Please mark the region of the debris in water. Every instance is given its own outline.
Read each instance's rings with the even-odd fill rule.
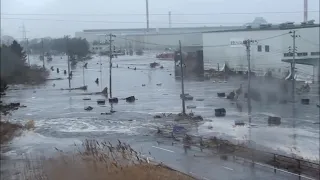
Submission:
[[[217,93],[217,96],[220,97],[225,97],[225,93]]]
[[[244,121],[240,120],[236,120],[235,122],[235,126],[244,126],[245,125]]]
[[[132,96],[125,98],[126,100],[126,102],[134,102],[136,100],[135,97],[136,96]]]
[[[281,118],[279,117],[273,116],[269,116],[268,119],[268,124],[271,125],[280,125],[281,123]]]
[[[91,100],[91,98],[83,98],[83,100]]]
[[[118,98],[109,98],[109,103],[118,103]]]
[[[227,95],[227,99],[229,99],[234,100],[235,96],[235,92],[233,91],[228,94],[230,95]]]
[[[159,115],[155,115],[154,118],[163,118]]]
[[[192,96],[189,94],[184,94],[184,98],[183,96],[181,93],[180,96],[181,100],[183,97],[185,101],[186,100],[193,100],[193,96]]]
[[[97,104],[102,105],[104,105],[105,104],[105,100],[103,99],[98,99],[97,102]]]
[[[155,85],[160,86],[163,85],[161,84],[163,83],[159,83]]]
[[[204,101],[204,99],[200,98],[198,99],[195,100],[197,101]]]
[[[189,105],[188,104],[187,109],[195,109],[197,107],[194,105]]]
[[[94,108],[90,106],[89,106],[85,108],[86,111],[90,111]]]
[[[142,84],[143,87],[147,85],[143,84]]]
[[[101,115],[111,115],[113,113],[101,113]]]
[[[309,105],[310,103],[310,99],[301,99],[301,104],[305,105]]]
[[[226,111],[225,108],[217,108],[219,109],[215,109],[215,116],[218,117],[222,117],[226,115]]]

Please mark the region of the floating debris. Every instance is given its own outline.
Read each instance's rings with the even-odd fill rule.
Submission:
[[[163,117],[160,115],[156,115],[155,114],[154,118],[158,119]]]
[[[159,63],[153,62],[154,63],[150,63],[150,67],[152,68],[156,68],[154,67],[161,65]]]
[[[224,93],[217,93],[217,96],[220,97],[225,97],[227,95]]]
[[[161,84],[163,83],[159,83],[155,85],[160,86],[163,85]]]
[[[124,99],[126,99],[126,102],[134,102],[136,100],[135,96],[131,96]]]
[[[228,94],[230,95],[227,95],[227,99],[229,99],[234,100],[235,96],[235,92],[233,91]]]
[[[301,104],[308,105],[310,104],[310,99],[301,99]]]
[[[196,101],[203,101],[205,100],[201,98],[197,98],[199,99],[196,99]]]
[[[105,100],[103,99],[98,99],[97,102],[98,105],[104,105],[105,104]]]
[[[93,107],[89,106],[85,108],[86,111],[90,111],[93,110]]]
[[[118,103],[118,98],[109,98],[109,103]]]
[[[268,119],[268,124],[271,125],[280,125],[281,123],[281,118],[279,117],[273,116],[269,116]]]
[[[244,121],[240,120],[236,120],[235,122],[235,126],[244,126],[245,125]]]
[[[109,113],[108,112],[104,113],[101,113],[101,115],[111,115],[113,113]]]
[[[181,100],[183,97],[185,101],[186,100],[193,100],[193,96],[192,96],[189,94],[184,94],[184,98],[183,96],[181,93],[180,96]]]
[[[226,115],[226,111],[225,108],[217,108],[219,109],[215,109],[215,116],[218,117],[222,117]]]
[[[91,100],[91,98],[83,98],[83,100]]]
[[[147,85],[143,84],[142,84],[143,87]]]
[[[194,105],[189,105],[188,104],[187,109],[195,109],[197,107]]]

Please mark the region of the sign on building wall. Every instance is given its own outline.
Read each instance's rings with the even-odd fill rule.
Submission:
[[[230,47],[244,47],[243,44],[244,38],[231,38],[230,41]]]

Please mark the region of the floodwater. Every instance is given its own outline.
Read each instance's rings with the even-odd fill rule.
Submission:
[[[28,107],[12,112],[10,119],[15,122],[25,123],[29,120],[34,120],[36,125],[34,132],[24,132],[22,136],[15,138],[9,146],[6,155],[15,156],[26,153],[47,152],[53,150],[55,146],[60,149],[68,149],[74,144],[86,138],[93,138],[102,139],[108,137],[130,137],[139,138],[154,131],[157,126],[164,123],[161,119],[154,119],[153,115],[159,113],[176,113],[181,112],[181,101],[179,96],[181,92],[181,81],[174,79],[173,61],[157,61],[154,54],[147,54],[143,56],[121,56],[113,59],[112,82],[113,97],[123,98],[133,95],[137,98],[136,102],[130,104],[121,99],[118,104],[114,104],[113,108],[116,112],[111,115],[100,115],[104,112],[109,112],[111,108],[109,103],[103,106],[97,104],[96,99],[106,99],[100,95],[85,95],[84,93],[101,91],[104,87],[109,86],[109,58],[96,56],[88,61],[88,68],[83,70],[81,61],[72,69],[73,75],[71,82],[71,87],[78,87],[87,84],[89,89],[85,92],[81,90],[67,91],[60,88],[68,88],[67,76],[63,74],[63,70],[67,70],[66,57],[55,56],[52,62],[46,62],[46,67],[54,66],[55,71],[51,71],[50,78],[65,78],[61,80],[48,81],[45,85],[32,87],[24,86],[11,87],[15,90],[8,91],[7,96],[3,98],[3,102],[20,102]],[[248,114],[244,104],[243,112],[238,110],[235,104],[226,99],[217,97],[217,92],[230,92],[240,86],[241,80],[229,81],[225,83],[215,83],[208,81],[187,80],[185,84],[185,92],[195,97],[193,101],[187,101],[185,105],[193,105],[197,106],[192,111],[203,116],[205,120],[192,133],[205,136],[227,136],[239,141],[250,140],[261,146],[290,153],[295,153],[309,159],[319,159],[319,110],[316,106],[319,97],[315,94],[311,94],[312,98],[310,105],[301,105],[297,102],[294,114],[292,104],[263,104],[253,102],[251,117],[252,126],[234,127],[234,120],[243,120],[248,124]],[[278,126],[268,126],[267,118],[270,114],[282,117],[282,124]],[[214,108],[226,107],[227,116],[222,118],[214,117]],[[148,64],[155,61],[159,62],[164,68],[151,69]],[[31,63],[43,65],[37,57],[31,57]],[[93,106],[93,111],[84,111],[85,106]],[[101,84],[97,85],[94,81],[98,77]],[[56,68],[60,68],[60,73],[56,73]],[[204,101],[195,100],[202,97]],[[86,97],[92,100],[82,100]],[[210,130],[208,126],[214,127]],[[190,112],[191,108],[186,110]]]

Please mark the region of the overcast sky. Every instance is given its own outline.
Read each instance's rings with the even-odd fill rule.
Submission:
[[[1,0],[1,26],[2,34],[14,36],[16,38],[22,38],[22,25],[25,24],[28,38],[43,37],[49,36],[56,37],[67,35],[73,35],[77,31],[81,31],[85,29],[120,28],[145,28],[146,24],[145,9],[146,9],[145,0]],[[263,17],[270,23],[279,23],[287,21],[301,22],[303,19],[303,0],[149,0],[150,27],[168,27],[168,12],[172,11],[172,27],[211,26],[243,25],[245,23],[250,22],[256,17]],[[309,19],[315,19],[317,23],[319,20],[319,0],[309,0],[309,11],[318,11],[318,12],[309,12]],[[230,14],[232,13],[254,13],[252,14]],[[277,13],[261,13],[263,12],[279,12]],[[293,13],[278,13],[280,12],[295,12]]]

